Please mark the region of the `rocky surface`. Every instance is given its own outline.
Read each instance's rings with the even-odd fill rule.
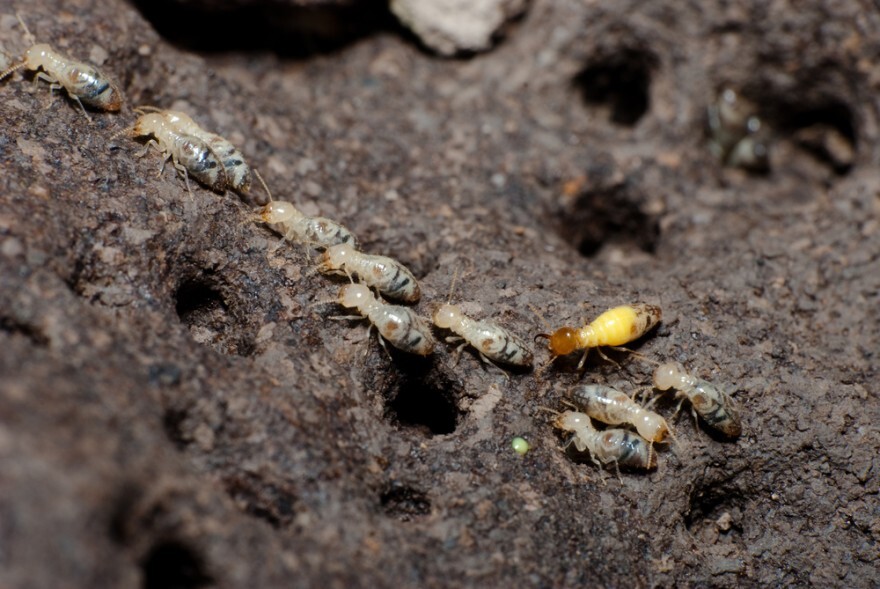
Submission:
[[[84,114],[69,99],[16,72],[0,89],[0,587],[364,587],[783,586],[870,587],[877,584],[879,529],[877,350],[880,342],[880,174],[877,170],[880,12],[856,1],[705,2],[697,12],[672,1],[603,3],[536,1],[492,52],[460,61],[431,57],[385,15],[297,36],[271,10],[242,8],[233,22],[168,2],[139,7],[116,0],[39,0],[22,14],[36,37],[75,57],[92,59],[117,80],[128,100],[120,115]],[[574,359],[559,360],[542,372],[502,375],[466,351],[456,366],[446,345],[427,361],[383,351],[362,324],[330,320],[339,283],[313,273],[314,257],[249,219],[252,209],[234,195],[186,188],[180,178],[132,140],[108,138],[134,121],[133,105],[179,108],[238,145],[280,198],[344,223],[360,237],[364,250],[397,257],[419,276],[425,294],[420,313],[452,294],[472,316],[498,320],[526,338],[636,299],[663,305],[664,323],[634,348],[651,359],[674,359],[731,391],[743,410],[745,431],[737,441],[723,441],[664,399],[657,404],[678,436],[651,474],[600,472],[587,458],[566,454],[542,407],[562,408],[558,398],[577,378]],[[707,146],[705,109],[728,86],[755,104],[774,133],[769,170],[759,175],[721,167]],[[628,390],[648,383],[652,367],[631,354],[608,352],[620,366],[591,355],[583,381],[617,383]],[[0,49],[18,56],[26,48],[11,5],[0,13]],[[526,437],[533,449],[521,457],[509,447],[514,436]]]

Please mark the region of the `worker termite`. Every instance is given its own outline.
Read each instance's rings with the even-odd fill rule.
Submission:
[[[203,139],[184,133],[163,113],[142,114],[134,125],[113,135],[110,141],[124,133],[132,137],[150,137],[145,148],[139,155],[143,157],[152,146],[160,151],[164,157],[159,173],[161,174],[168,159],[171,159],[173,165],[184,177],[187,189],[191,191],[188,179],[189,174],[216,192],[223,192],[228,184],[225,168],[217,155]]]
[[[661,309],[657,306],[644,303],[637,303],[630,305],[620,306],[606,311],[590,323],[578,329],[566,326],[558,329],[552,334],[540,334],[536,337],[548,338],[548,348],[554,358],[572,353],[578,350],[585,350],[577,369],[582,369],[590,348],[609,347],[618,347],[641,337],[659,323],[662,317]]]
[[[449,330],[457,335],[445,339],[449,343],[461,343],[457,351],[456,364],[463,348],[469,344],[475,348],[483,360],[493,364],[497,362],[513,366],[527,367],[532,364],[533,354],[524,341],[506,329],[492,322],[475,320],[466,316],[459,307],[448,302],[436,308],[432,316],[433,323],[439,328]],[[454,289],[455,277],[450,288],[450,300]]]
[[[577,386],[569,392],[568,397],[573,404],[593,418],[610,425],[628,424],[634,426],[638,434],[650,442],[663,442],[667,435],[671,433],[668,425],[662,416],[640,406],[624,393],[612,387],[598,384],[590,384]]]
[[[553,426],[559,429],[573,434],[566,446],[573,444],[579,452],[589,451],[591,460],[598,466],[612,464],[644,469],[650,469],[656,466],[656,458],[653,454],[647,441],[636,434],[627,430],[615,428],[600,431],[596,430],[587,414],[574,411],[559,412]]]
[[[330,246],[321,256],[317,269],[324,274],[344,274],[350,277],[356,275],[363,284],[376,289],[382,294],[390,298],[410,303],[418,302],[421,294],[419,286],[413,274],[400,262],[385,256],[364,254],[348,243]]]
[[[690,400],[693,410],[705,420],[708,425],[718,430],[729,437],[738,437],[742,430],[739,412],[733,399],[722,390],[708,382],[691,375],[678,363],[666,363],[658,366],[653,373],[653,386],[661,391],[676,389],[676,396],[685,397]]]
[[[121,110],[122,98],[116,85],[96,68],[86,63],[71,59],[52,49],[50,45],[44,43],[36,44],[35,37],[31,34],[20,15],[16,15],[25,33],[25,39],[31,46],[24,54],[22,62],[7,68],[0,75],[0,81],[15,71],[22,68],[35,72],[35,81],[42,80],[50,83],[50,91],[64,88],[70,97],[78,103],[87,119],[90,119],[83,104],[102,110],[114,112]]]
[[[397,348],[406,352],[424,356],[430,355],[433,351],[435,343],[426,320],[407,307],[387,304],[378,299],[365,284],[346,284],[338,292],[337,302],[344,307],[357,309],[360,314],[368,319],[378,331],[382,339],[387,341]]]
[[[258,211],[258,218],[270,225],[276,225],[279,231],[287,240],[321,248],[326,248],[337,245],[344,244],[357,248],[357,241],[354,235],[344,226],[332,220],[322,217],[310,217],[305,215],[289,202],[277,201],[272,201]]]
[[[206,131],[200,126],[188,115],[180,111],[165,110],[150,106],[140,106],[134,110],[141,114],[150,112],[162,115],[170,125],[176,126],[181,133],[194,136],[206,142],[209,146],[220,159],[226,172],[228,188],[243,194],[249,194],[251,185],[251,170],[240,151],[230,142],[219,135]]]
[[[710,151],[725,165],[760,171],[769,169],[769,132],[757,115],[757,109],[755,105],[730,88],[724,88],[719,93],[715,101],[707,108],[707,115],[710,139],[709,144]]]

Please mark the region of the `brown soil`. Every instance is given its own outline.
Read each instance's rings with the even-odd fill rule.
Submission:
[[[535,2],[491,53],[454,59],[432,57],[373,2],[305,9],[252,7],[206,17],[190,6],[149,2],[147,17],[125,1],[41,0],[20,8],[34,35],[71,55],[101,61],[128,98],[119,116],[91,112],[91,124],[72,101],[16,73],[0,87],[0,587],[609,587],[873,587],[880,581],[880,451],[878,377],[880,286],[880,11],[857,0],[794,2]],[[662,450],[657,471],[616,475],[566,453],[541,406],[554,407],[575,378],[573,361],[559,361],[542,373],[502,375],[466,351],[456,367],[445,344],[428,361],[383,351],[362,325],[328,319],[340,309],[314,303],[334,298],[339,283],[312,273],[314,258],[247,219],[246,203],[196,186],[189,195],[170,167],[157,177],[158,155],[136,158],[137,143],[108,137],[134,121],[133,105],[177,107],[233,140],[262,172],[277,197],[343,222],[360,237],[364,250],[396,257],[418,274],[425,294],[420,313],[447,297],[454,272],[461,271],[454,295],[474,317],[493,317],[528,338],[547,329],[530,305],[555,328],[636,299],[662,304],[665,321],[635,348],[653,359],[675,359],[734,394],[744,413],[744,434],[731,443],[694,424],[685,410],[673,422],[679,443]],[[705,110],[723,85],[753,100],[776,135],[769,173],[722,169],[706,147]],[[592,356],[583,380],[642,386],[652,368],[629,354],[613,353],[619,367]],[[0,45],[16,56],[26,47],[9,3],[0,14]],[[843,163],[813,138],[828,132],[856,153]],[[521,458],[509,448],[513,436],[528,438],[533,450]],[[671,418],[676,402],[666,398],[658,411]]]

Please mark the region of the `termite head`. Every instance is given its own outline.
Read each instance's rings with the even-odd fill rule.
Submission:
[[[258,211],[258,215],[261,220],[266,223],[271,224],[287,222],[303,215],[290,203],[282,201],[272,201]]]
[[[548,348],[553,356],[563,356],[569,354],[578,349],[578,344],[577,331],[569,327],[563,327],[551,334],[540,334],[536,337],[548,338]]]
[[[575,432],[588,426],[592,426],[590,419],[586,414],[574,411],[566,411],[559,414],[553,423],[555,428],[570,432]]]
[[[132,136],[139,137],[153,134],[165,125],[165,121],[161,115],[154,113],[149,113],[139,117],[132,128],[131,127]]]
[[[342,268],[345,263],[351,259],[356,250],[350,244],[339,244],[330,247],[322,254],[321,261],[322,265],[329,268],[336,269]]]
[[[669,428],[664,418],[652,412],[644,411],[640,417],[635,423],[637,432],[644,438],[651,442],[663,442],[669,433]]]
[[[462,314],[458,306],[449,304],[442,304],[433,314],[433,321],[436,326],[442,329],[449,329],[461,322]]]
[[[338,303],[347,308],[357,308],[374,297],[367,286],[356,283],[344,285],[340,290],[338,296]]]
[[[653,384],[658,390],[665,391],[674,388],[679,388],[684,370],[682,366],[676,363],[665,363],[656,368],[653,375]]]

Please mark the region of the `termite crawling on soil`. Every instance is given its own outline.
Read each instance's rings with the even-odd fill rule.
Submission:
[[[220,159],[226,172],[228,187],[240,193],[249,194],[251,185],[251,170],[240,151],[228,140],[216,134],[206,131],[200,126],[188,115],[180,111],[165,110],[150,106],[141,106],[134,110],[141,114],[150,112],[163,115],[170,124],[176,126],[181,133],[192,135],[206,142],[209,146]]]
[[[722,390],[708,382],[691,375],[678,363],[666,363],[658,366],[653,373],[653,386],[659,390],[666,391],[673,388],[677,391],[676,396],[682,396],[690,400],[693,410],[705,420],[708,425],[718,430],[729,437],[737,437],[741,434],[742,430],[739,412],[733,399]]]
[[[582,368],[590,348],[617,347],[638,339],[658,324],[662,317],[661,309],[657,306],[644,303],[636,303],[631,305],[620,306],[606,311],[590,323],[578,329],[566,326],[558,329],[552,334],[539,334],[539,337],[547,338],[549,351],[553,357],[563,356],[579,350],[584,350],[584,354],[578,365],[578,369]]]
[[[573,411],[566,411],[558,415],[554,423],[554,427],[573,434],[569,442],[580,452],[588,450],[592,461],[599,466],[612,464],[644,469],[650,469],[656,466],[656,458],[653,454],[647,441],[636,434],[626,430],[616,428],[597,431],[592,424],[588,415]]]
[[[670,431],[669,427],[664,418],[656,413],[640,406],[624,393],[612,387],[598,384],[578,385],[568,393],[569,400],[577,407],[581,409],[591,417],[609,425],[629,424],[634,426],[638,434],[650,442],[663,442]]]
[[[459,306],[450,303],[457,276],[457,272],[453,276],[448,302],[436,308],[432,315],[432,321],[437,328],[451,330],[456,335],[445,339],[449,343],[460,343],[456,357],[456,364],[463,347],[469,344],[475,348],[482,359],[494,364],[496,362],[513,366],[527,367],[532,365],[533,354],[524,341],[506,329],[490,321],[483,321],[471,319],[464,314]]]
[[[340,289],[337,302],[344,307],[356,309],[374,325],[383,339],[402,351],[424,356],[430,355],[433,351],[435,342],[427,322],[408,307],[386,304],[377,298],[367,286],[362,284],[347,284]]]
[[[356,275],[363,284],[376,289],[382,294],[390,298],[409,303],[416,303],[422,294],[415,276],[401,263],[386,256],[364,254],[348,244],[340,244],[329,247],[321,256],[317,269],[324,274],[345,274],[351,277]]]
[[[36,44],[34,37],[27,28],[20,15],[16,14],[25,34],[25,39],[32,45],[24,54],[22,62],[6,69],[0,75],[0,81],[17,70],[22,68],[35,72],[35,80],[42,80],[48,82],[52,91],[63,88],[67,91],[68,95],[80,105],[86,118],[90,118],[83,105],[85,104],[101,110],[114,112],[121,110],[122,98],[117,86],[94,66],[71,59],[52,49],[50,45],[44,43]]]
[[[357,241],[354,235],[344,226],[324,217],[309,217],[300,212],[292,203],[281,201],[271,201],[257,212],[257,217],[264,223],[277,226],[277,231],[290,241],[320,248],[326,248],[337,245],[344,244],[356,248]]]
[[[192,176],[208,187],[218,192],[223,192],[227,186],[227,175],[220,159],[205,141],[190,134],[183,133],[164,113],[151,113],[141,115],[133,126],[116,133],[110,140],[124,134],[134,137],[150,137],[145,148],[139,155],[144,156],[151,146],[162,152],[164,158],[160,174],[164,168],[165,162],[170,158],[174,166],[184,177],[188,190],[190,190],[188,176]]]

